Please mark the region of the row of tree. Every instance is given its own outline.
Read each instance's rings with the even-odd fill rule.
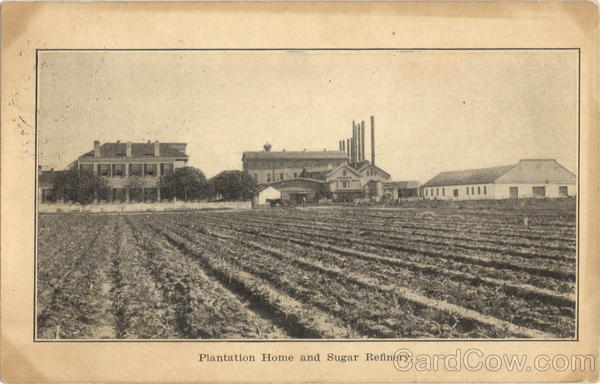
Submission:
[[[225,200],[230,201],[251,199],[256,189],[256,183],[247,173],[240,171],[225,171],[208,180],[202,171],[190,166],[179,168],[169,174],[161,177],[158,186],[161,192],[161,199],[189,201],[194,200]],[[75,201],[85,205],[97,200],[109,200],[110,188],[106,178],[100,176],[91,171],[80,171],[74,169],[64,172],[56,173],[53,182],[54,198],[58,200]],[[144,199],[143,190],[145,180],[141,177],[129,176],[124,187],[130,189],[130,198],[133,199],[132,193],[136,193],[136,199]],[[142,196],[138,197],[141,190]]]

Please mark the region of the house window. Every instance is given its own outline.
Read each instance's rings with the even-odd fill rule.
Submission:
[[[439,188],[436,188],[436,196],[439,196]]]
[[[130,164],[129,167],[129,175],[132,176],[141,176],[142,174],[142,164]]]
[[[173,172],[173,164],[171,163],[161,163],[160,166],[160,175],[163,176],[167,175]]]
[[[155,164],[144,164],[144,176],[156,176],[157,172],[157,165]]]
[[[425,194],[426,198],[428,195],[428,191],[429,190],[425,189]]]
[[[101,176],[109,176],[110,174],[110,168],[109,164],[98,164],[98,175]]]
[[[487,194],[487,190],[486,186],[483,187],[484,193],[485,196]]]
[[[466,195],[469,195],[469,187],[466,187]]]
[[[445,196],[445,188],[442,188],[442,196]]]
[[[345,170],[343,170],[343,176],[346,176],[347,175],[347,171]]]
[[[125,169],[125,165],[123,164],[113,164],[112,167],[112,177],[119,176],[121,177],[124,176]]]
[[[294,178],[297,178],[297,174],[296,171],[294,174]]]
[[[283,180],[284,178],[284,174],[282,173],[280,173],[280,180]]]
[[[271,174],[267,174],[267,182],[271,182]]]
[[[559,186],[559,196],[562,197],[567,197],[568,195],[568,187],[566,186]]]
[[[454,197],[458,197],[459,191],[458,189],[454,189],[453,191],[453,195]]]
[[[477,194],[480,195],[481,194],[481,190],[479,185],[477,189]]]
[[[345,188],[347,188],[347,182],[345,181],[342,182],[342,187]]]

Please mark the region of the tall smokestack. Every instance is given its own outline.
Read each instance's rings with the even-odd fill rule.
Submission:
[[[365,124],[364,119],[361,123],[360,133],[361,139],[361,157],[360,161],[365,160]]]
[[[352,151],[353,149],[352,158],[352,162],[354,165],[357,161],[358,152],[357,150],[358,148],[357,143],[358,145],[357,134],[357,125],[353,120],[353,126],[352,145]]]
[[[360,125],[358,122],[356,125],[356,141],[357,151],[356,162],[359,162],[361,158],[362,154],[361,153],[361,144],[360,129]]]
[[[371,122],[371,164],[375,166],[375,121],[374,116],[370,116]]]
[[[348,138],[347,140],[346,138],[346,150],[348,158],[350,158],[351,153],[350,155],[351,148],[350,141],[352,141]]]

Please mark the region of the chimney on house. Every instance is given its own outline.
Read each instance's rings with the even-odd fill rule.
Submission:
[[[132,143],[129,141],[127,141],[126,144],[126,157],[132,157]]]
[[[371,163],[374,167],[375,165],[375,123],[374,116],[370,116],[371,122]]]
[[[96,140],[94,142],[94,157],[100,157],[100,141]]]
[[[155,141],[154,144],[154,155],[155,157],[159,157],[160,155],[160,145],[159,141]]]
[[[361,157],[360,161],[366,160],[365,159],[365,124],[364,119],[361,123],[360,131],[360,135],[361,139],[360,138],[361,144]]]

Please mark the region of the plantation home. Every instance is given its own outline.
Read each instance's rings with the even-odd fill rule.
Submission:
[[[525,159],[514,165],[458,171],[441,172],[422,186],[422,195],[425,199],[458,200],[495,199],[520,198],[566,197],[576,195],[576,176],[553,159]]]
[[[161,201],[161,189],[159,185],[160,177],[166,175],[187,164],[186,143],[159,143],[159,141],[143,143],[121,142],[105,143],[101,145],[99,141],[94,141],[94,149],[80,156],[69,168],[91,172],[106,179],[110,189],[98,192],[98,200],[111,201]],[[38,173],[38,191],[40,201],[44,202],[52,199],[52,186],[53,178],[57,171],[44,171],[40,169]]]
[[[166,175],[187,164],[188,157],[185,153],[186,143],[159,143],[159,141],[143,143],[119,142],[102,144],[98,141],[94,141],[94,149],[84,154],[77,159],[77,168],[81,171],[91,171],[107,179],[110,189],[108,196],[99,196],[100,200],[117,201],[161,201],[161,190],[159,186],[160,176]]]

